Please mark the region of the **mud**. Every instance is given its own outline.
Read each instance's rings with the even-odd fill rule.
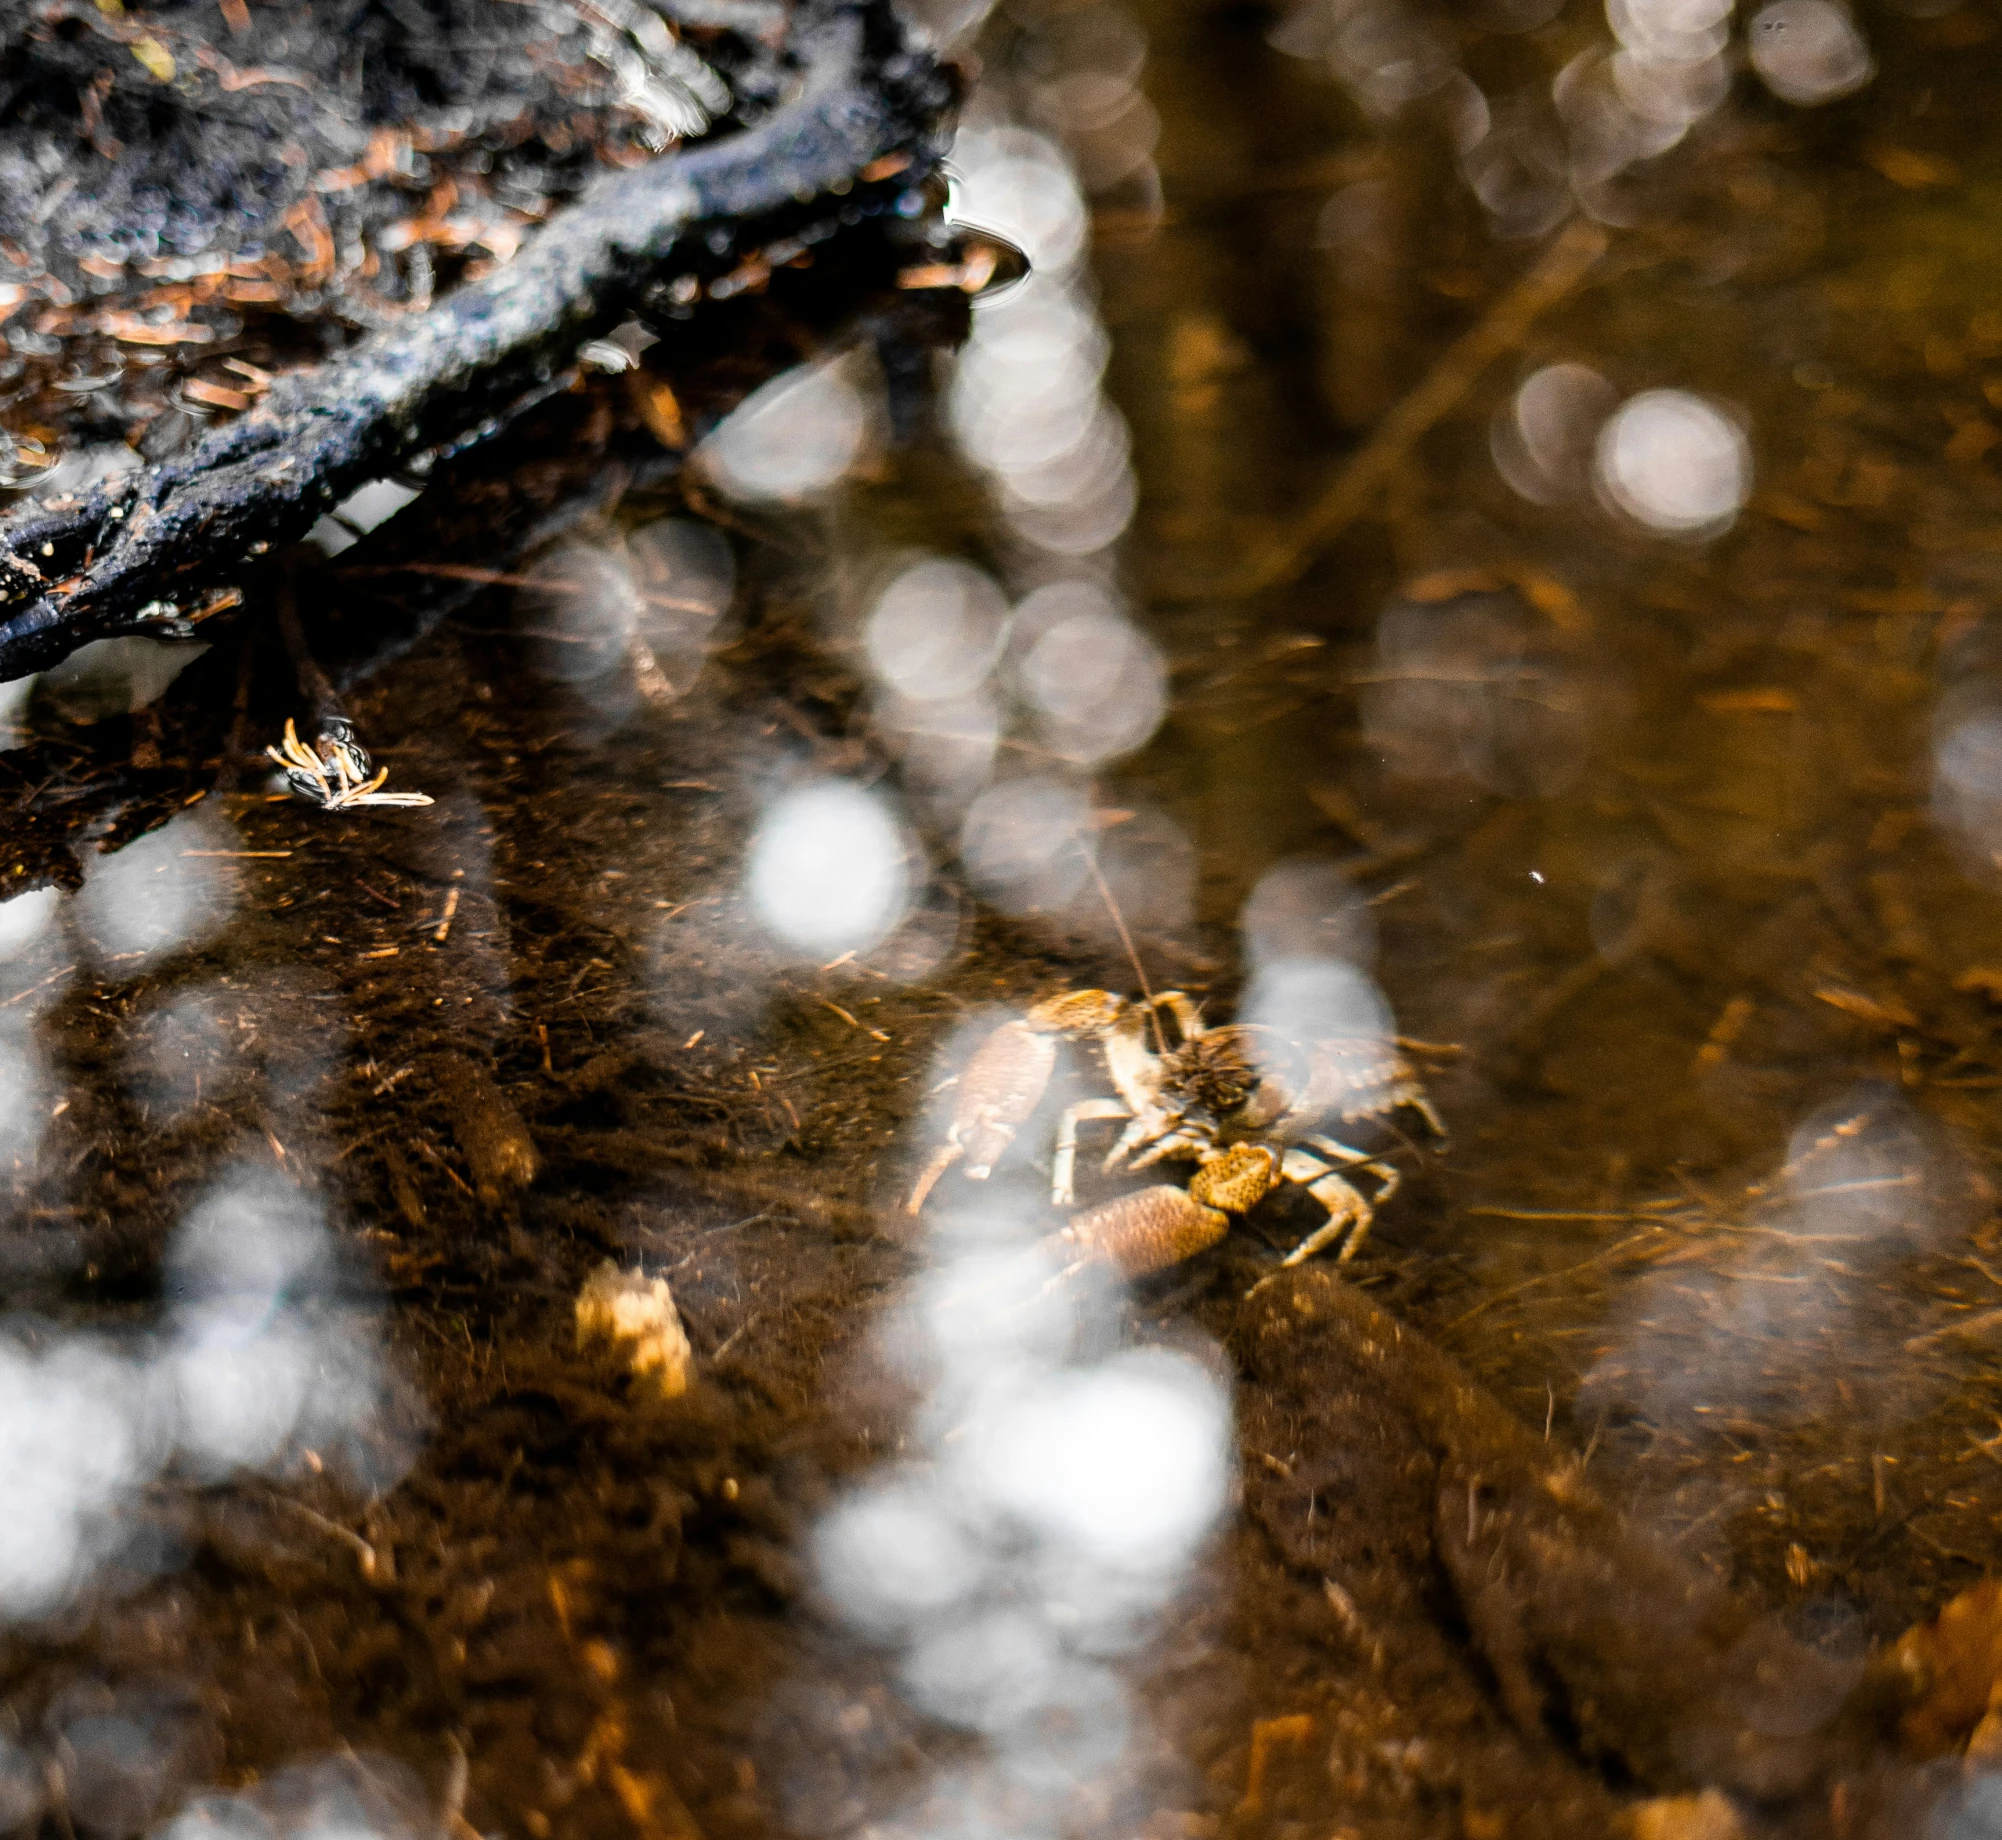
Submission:
[[[1988,303],[1990,21],[1873,15],[1877,83],[1817,116],[1748,93],[1646,173],[1592,274],[1469,385],[1295,584],[1237,598],[1214,587],[1316,503],[1345,460],[1533,258],[1482,227],[1434,123],[1375,130],[1234,14],[1149,14],[1166,220],[1126,193],[1102,203],[1096,278],[1145,496],[1126,564],[1170,671],[1167,727],[1090,789],[1142,971],[1228,1016],[1245,992],[1245,899],[1276,862],[1333,867],[1313,919],[1377,979],[1404,1033],[1464,1049],[1429,1077],[1450,1144],[1370,1138],[1405,1179],[1352,1264],[1274,1277],[1316,1210],[1282,1193],[1197,1260],[1094,1304],[1090,1347],[1171,1349],[1231,1387],[1233,1502],[1172,1609],[1116,1669],[1146,1717],[1118,1766],[1038,1805],[1047,1828],[1168,1839],[1607,1834],[1652,1797],[1719,1788],[1748,1834],[1985,1833],[1980,1776],[1903,1753],[1890,1643],[1994,1566],[2002,1511],[1997,1388],[1995,809],[1988,756],[2002,329]],[[855,634],[884,553],[912,543],[1018,564],[939,427],[929,346],[879,318],[856,340],[893,391],[864,471],[819,514],[730,503],[684,467],[631,380],[589,381],[332,562],[299,559],[301,616],[373,754],[432,808],[337,819],[267,793],[257,752],[298,701],[275,643],[218,644],[151,715],[62,723],[6,754],[8,883],[73,890],[63,922],[0,969],[36,1065],[39,1139],[9,1176],[2,1254],[19,1337],[48,1350],[83,1328],[136,1345],[177,1309],[177,1234],[219,1182],[256,1179],[330,1223],[325,1321],[380,1321],[387,1378],[365,1432],[254,1471],[161,1467],[86,1592],[0,1637],[0,1690],[34,1772],[18,1820],[118,1837],[224,1789],[270,1818],[337,1791],[374,1831],[640,1837],[901,1832],[981,1741],[912,1710],[890,1648],[856,1638],[817,1582],[812,1529],[845,1493],[919,1451],[921,1403],[890,1326],[929,1254],[902,1201],[936,1138],[940,1052],[1056,988],[1136,984],[1101,902],[1007,915],[960,864],[956,820],[912,791]],[[1726,399],[1755,433],[1754,491],[1728,534],[1675,542],[1622,523],[1580,479],[1536,504],[1497,475],[1492,426],[1525,376],[1551,361],[1592,363],[1617,395],[1669,384]],[[659,702],[617,671],[566,679],[527,573],[559,539],[601,541],[689,515],[726,529],[741,579],[692,689]],[[777,791],[834,776],[902,798],[922,892],[889,943],[848,957],[776,959],[742,892],[745,843]],[[668,1278],[697,1356],[694,1389],[672,1402],[575,1334],[576,1291],[606,1258]],[[200,870],[223,919],[169,953],[129,943],[91,891],[156,838],[171,882]],[[699,421],[810,344],[778,305],[746,302],[671,397]],[[1400,184],[1373,276],[1316,241],[1328,196],[1385,171]],[[1562,20],[1539,39],[1464,32],[1477,53],[1546,74],[1586,28]],[[995,1185],[1041,1220],[1037,1134],[1084,1077],[1074,1066]],[[990,66],[1029,86],[1039,14],[995,26]]]

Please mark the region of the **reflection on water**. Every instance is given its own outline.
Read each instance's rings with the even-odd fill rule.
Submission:
[[[225,822],[202,810],[177,819],[117,853],[96,858],[74,903],[74,923],[87,950],[101,963],[149,962],[198,945],[224,928],[238,896],[233,866],[236,834]]]
[[[820,497],[836,486],[854,464],[868,429],[868,412],[858,388],[842,365],[808,365],[780,377],[756,391],[705,441],[696,458],[725,492],[742,499],[802,503]]]
[[[79,1593],[144,1530],[142,1491],[169,1464],[191,1476],[217,1480],[251,1468],[297,1473],[309,1460],[315,1474],[328,1462],[369,1487],[393,1484],[408,1461],[399,1437],[383,1438],[377,1422],[385,1382],[371,1310],[328,1299],[336,1250],[324,1224],[290,1187],[246,1171],[228,1178],[187,1216],[168,1248],[164,1280],[171,1305],[155,1337],[132,1347],[26,1320],[0,1335],[0,1474],[11,1511],[0,1546],[0,1613],[13,1620],[45,1616]]]
[[[1709,537],[1722,534],[1750,494],[1751,466],[1747,440],[1725,411],[1683,390],[1654,390],[1629,398],[1607,421],[1596,442],[1597,477],[1604,493],[1615,505],[1650,528],[1668,534]]]
[[[1155,1640],[1225,1502],[1230,1474],[1228,1395],[1210,1362],[1158,1347],[1093,1354],[1112,1322],[1105,1290],[1064,1284],[1036,1239],[1042,1222],[1006,1192],[935,1214],[926,1272],[889,1316],[884,1356],[917,1388],[913,1450],[832,1508],[813,1535],[818,1581],[838,1618],[893,1654],[896,1688],[914,1710],[980,1740],[977,1751],[927,1771],[878,1830],[1050,1832],[1092,1812],[1150,1749],[1144,1713],[1115,1665]]]
[[[34,690],[35,679],[17,679],[0,684],[0,752],[18,746],[27,739],[26,717],[28,704]]]
[[[402,1840],[425,1831],[432,1818],[420,1783],[382,1757],[360,1758],[351,1755],[296,1766],[234,1795],[207,1795],[188,1804],[162,1831],[174,1840],[377,1840]]]
[[[787,946],[833,955],[868,951],[896,929],[908,910],[911,892],[910,849],[881,800],[851,785],[833,781],[784,793],[765,811],[746,849],[745,892],[756,916]]]
[[[0,1170],[11,1315],[0,1338],[0,1606],[26,1642],[74,1643],[110,1697],[0,1728],[0,1830],[39,1814],[62,1754],[69,1818],[94,1834],[157,1830],[192,1787],[265,1779],[178,1815],[176,1835],[521,1829],[532,1840],[768,1833],[1420,1834],[1599,1833],[1643,1790],[1701,1787],[1586,1755],[1577,1711],[1498,1710],[1540,1586],[1498,1558],[1477,1591],[1437,1562],[1508,1519],[1505,1464],[1444,1460],[1389,1342],[1442,1342],[1548,1461],[1537,1499],[1595,1490],[1845,1667],[1998,1562],[1996,1115],[2002,730],[1989,611],[2001,574],[2002,326],[1989,299],[1991,21],[1971,9],[1852,13],[1828,0],[1613,0],[1607,7],[1305,0],[1264,17],[1022,3],[990,20],[955,154],[954,214],[1022,243],[1034,277],[975,306],[925,422],[887,345],[802,354],[711,429],[691,395],[688,491],[622,457],[440,577],[383,541],[428,511],[395,485],[350,500],[323,598],[450,578],[454,613],[349,692],[427,813],[313,814],[132,717],[167,691],[230,707],[238,664],[128,641],[0,696],[0,757],[39,817],[87,806],[72,883],[0,898]],[[1142,1183],[1100,1167],[1117,1090],[1101,1042],[1068,1043],[989,1188],[951,1176],[919,1222],[898,1210],[987,1031],[1055,990],[1146,986],[1294,1038],[1457,1043],[1432,1079],[1451,1145],[1418,1147],[1366,1111],[1340,1127],[1400,1180],[1347,1276],[1405,1325],[1365,1357],[1269,1277],[1319,1205],[1291,1182],[1192,1261],[1127,1289],[1044,1256],[1057,1115],[1087,1098],[1085,1201]],[[657,1419],[573,1343],[576,1285],[608,1255],[672,1286],[697,1359],[689,1400]],[[172,1594],[212,1649],[130,1622],[191,1676],[307,1683],[267,1741],[235,1713],[228,1761],[173,1750],[182,1728],[91,1644]],[[290,1501],[302,1629],[242,1647],[225,1505]],[[282,1768],[348,1741],[373,1708],[430,1785],[365,1809]],[[637,445],[670,424],[649,370],[603,366],[578,392]],[[133,842],[92,801],[123,771],[208,794]],[[1522,291],[1548,240],[1583,222],[1606,250],[1567,287]],[[434,1396],[421,1439],[397,1388],[407,1370]],[[1540,1692],[1591,1640],[1518,1667]]]
[[[58,912],[61,898],[53,888],[41,888],[20,894],[0,903],[0,958],[11,960],[20,956],[45,933]]]
[[[1088,146],[1081,174],[1053,139],[976,107],[955,143],[955,215],[999,231],[1023,248],[1035,268],[1025,283],[977,309],[971,337],[955,363],[949,398],[951,424],[962,453],[991,476],[1006,528],[1023,548],[1025,570],[1046,556],[1039,573],[1062,573],[1062,558],[1092,558],[1118,541],[1133,517],[1137,492],[1126,422],[1099,387],[1111,346],[1093,306],[1085,267],[1088,214],[1079,178],[1107,191],[1151,174],[1147,126],[1131,102],[1144,43],[1129,22],[1110,10],[1082,17],[1106,30],[1076,34],[1086,63],[1028,83],[1032,108],[1054,115]],[[1062,67],[1063,51],[1029,34],[1024,66],[1034,72],[1039,55]],[[1130,157],[1102,157],[1123,136]],[[1102,156],[1094,175],[1090,149]]]
[[[135,711],[156,702],[175,678],[207,649],[198,645],[164,645],[138,637],[100,640],[80,649],[40,678],[42,689],[67,720],[87,723]],[[17,709],[26,704],[27,688],[12,689],[12,699]]]

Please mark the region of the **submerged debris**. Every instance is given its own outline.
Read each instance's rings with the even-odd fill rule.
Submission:
[[[287,718],[282,745],[265,748],[266,755],[284,769],[292,793],[331,812],[367,807],[423,807],[434,803],[430,796],[422,793],[391,793],[381,790],[388,777],[388,768],[372,769],[371,758],[356,738],[351,724],[341,719],[323,725],[310,748],[299,739],[293,719]]]
[[[372,328],[424,304],[462,274],[510,258],[526,233],[603,168],[632,165],[732,112],[732,90],[659,12],[635,0],[416,0],[266,0],[209,7],[63,1],[10,11],[0,31],[7,100],[0,140],[0,277],[16,350],[46,355],[46,341],[94,340],[109,373],[100,387],[123,395],[122,364],[168,350],[187,358],[234,338],[247,320],[274,313]],[[709,29],[700,33],[719,60],[738,72],[776,61],[756,36]],[[212,407],[245,392],[243,376],[207,378],[189,393]]]
[[[1632,1840],[1744,1840],[1745,1828],[1731,1802],[1714,1789],[1705,1789],[1701,1794],[1654,1798],[1636,1805],[1630,1816]]]
[[[1912,1702],[1898,1724],[1906,1748],[1923,1758],[1963,1751],[1991,1762],[2002,1753],[2002,1579],[1988,1578],[1967,1589],[1949,1601],[1934,1620],[1908,1630],[1892,1649],[1891,1662]]]
[[[541,1166],[532,1136],[516,1107],[480,1065],[466,1057],[453,1057],[443,1066],[441,1078],[454,1137],[466,1159],[473,1181],[473,1194],[488,1213],[500,1211],[534,1183]],[[446,891],[445,916],[431,937],[442,944],[458,904],[456,888]]]
[[[695,1357],[665,1278],[648,1278],[640,1269],[622,1270],[609,1258],[594,1271],[577,1296],[575,1307],[578,1346],[581,1350],[598,1341],[611,1341],[624,1366],[666,1399],[678,1398],[689,1389]]]

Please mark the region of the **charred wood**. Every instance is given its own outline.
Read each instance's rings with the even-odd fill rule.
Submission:
[[[596,181],[512,262],[322,365],[280,377],[256,407],[173,458],[0,522],[0,681],[46,668],[88,641],[128,633],[186,637],[268,550],[302,536],[320,514],[365,481],[491,433],[562,381],[579,347],[637,311],[683,309],[739,264],[768,268],[800,257],[866,216],[916,215],[953,90],[947,73],[905,41],[887,5],[865,3],[822,10],[797,26],[805,72],[798,95],[755,128]]]

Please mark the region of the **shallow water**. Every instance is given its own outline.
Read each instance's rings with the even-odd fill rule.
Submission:
[[[377,762],[429,809],[323,815],[224,765],[231,723],[255,748],[297,710],[278,651],[218,643],[149,715],[121,715],[130,684],[47,686],[19,711],[16,895],[0,907],[0,1145],[10,1300],[0,1822],[136,1834],[207,1794],[205,1822],[515,1833],[1599,1833],[1650,1794],[1728,1790],[1748,1831],[1862,1833],[1984,1816],[1957,1761],[1924,1774],[1850,1697],[1866,1658],[1992,1568],[2002,1525],[1995,1175],[2002,712],[1987,621],[2002,532],[2002,322],[1987,284],[1994,24],[1977,10],[1864,16],[1786,0],[1758,18],[1305,6],[1295,15],[1023,8],[981,28],[956,208],[1029,249],[1036,277],[981,304],[957,359],[878,310],[682,464],[656,437],[797,353],[783,298],[744,308],[682,371],[669,334],[636,377],[599,377],[336,558],[301,559],[299,606]],[[1301,1034],[1410,1036],[1451,1137],[1357,1124],[1400,1183],[1342,1277],[1461,1363],[1497,1416],[1458,1432],[1328,1294],[1268,1276],[1321,1210],[1281,1193],[1196,1260],[1131,1287],[1021,1261],[1064,1222],[1044,1183],[1057,1107],[1105,1085],[1081,1048],[985,1189],[949,1169],[922,1219],[901,1205],[957,1098],[941,1084],[1003,1017],[1058,989],[1142,982]],[[1725,1589],[1718,1654],[1793,1643],[1731,1703],[1745,1733],[1829,1750],[1785,1783],[1705,1751],[1655,1592]],[[672,1403],[576,1334],[575,1293],[602,1258],[668,1279],[694,1349],[696,1387]],[[1571,1525],[1486,1596],[1460,1559],[1523,1508],[1515,1436],[1625,1515],[1649,1555]],[[1151,1181],[1099,1173],[1087,1124],[1083,1203]]]

